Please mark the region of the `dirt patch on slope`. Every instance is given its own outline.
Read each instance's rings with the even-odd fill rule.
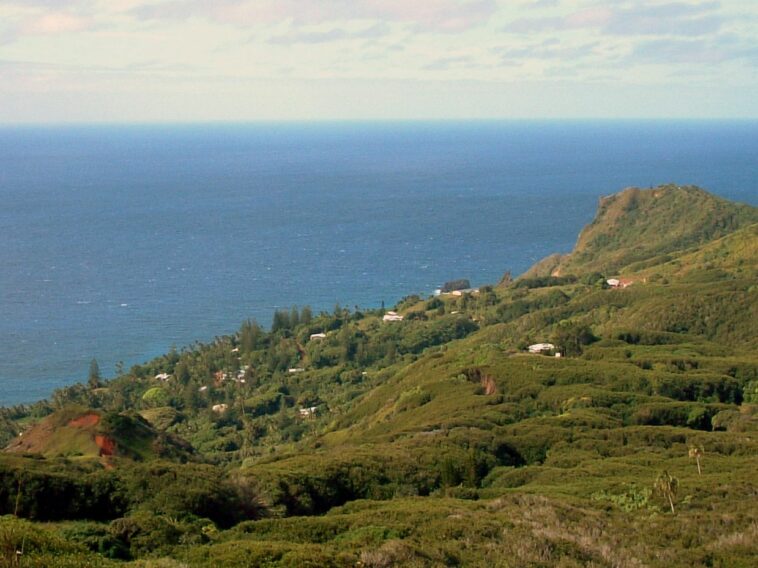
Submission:
[[[38,453],[44,450],[44,442],[54,433],[54,426],[49,422],[42,422],[12,440],[3,451],[14,453]]]
[[[116,449],[116,442],[112,439],[104,435],[99,434],[95,436],[95,442],[99,449],[99,457],[107,456],[111,456],[115,455]]]
[[[497,387],[495,381],[493,377],[486,374],[482,376],[480,383],[484,391],[484,395],[493,395],[497,393]]]
[[[479,383],[485,395],[493,395],[497,393],[497,385],[494,377],[478,368],[471,368],[463,371],[464,376],[472,383]]]
[[[100,421],[100,415],[93,413],[89,413],[81,416],[77,418],[70,420],[67,425],[73,427],[84,428],[93,427],[97,425]]]

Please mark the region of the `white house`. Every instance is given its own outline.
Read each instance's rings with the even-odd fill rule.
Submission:
[[[310,335],[310,339],[311,341],[315,340],[319,340],[327,338],[325,333],[315,333]]]
[[[310,417],[315,415],[317,410],[317,407],[313,406],[314,407],[308,407],[300,408],[299,411],[299,415],[303,418],[305,418]]]
[[[228,404],[217,404],[212,406],[212,411],[217,413],[221,413],[225,412],[228,408]]]
[[[555,345],[551,343],[539,343],[533,344],[528,346],[529,353],[538,354],[547,351],[551,351],[555,349]]]
[[[388,311],[383,317],[383,321],[386,322],[392,322],[403,321],[403,316],[396,313],[396,312],[392,311]]]
[[[156,375],[155,374],[155,379],[158,380],[162,381],[166,381],[170,379],[171,375],[167,373],[160,373]]]
[[[288,371],[288,373],[292,373],[292,374],[296,373],[300,373],[305,371],[305,369],[303,368],[289,368]]]

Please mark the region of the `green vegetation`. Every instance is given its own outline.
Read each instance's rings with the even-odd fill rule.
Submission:
[[[461,294],[404,298],[395,308],[404,321],[382,322],[383,310],[336,309],[315,315],[308,307],[276,311],[270,331],[248,319],[236,334],[168,353],[109,380],[100,377],[56,392],[47,402],[0,410],[0,435],[8,448],[0,457],[0,564],[13,566],[19,550],[21,566],[586,566],[752,566],[757,552],[758,513],[754,505],[758,442],[758,230],[756,209],[719,200],[698,189],[667,186],[648,191],[628,190],[602,201],[597,219],[582,234],[574,254],[542,262],[526,276]],[[551,341],[560,357],[528,354],[527,345]],[[621,274],[632,285],[610,288],[606,279]]]

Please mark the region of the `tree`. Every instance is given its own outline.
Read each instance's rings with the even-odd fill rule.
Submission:
[[[94,357],[90,363],[88,377],[88,384],[91,389],[95,389],[101,387],[101,376],[99,366],[97,361]]]
[[[695,459],[697,464],[698,474],[701,475],[701,467],[700,460],[704,453],[703,449],[702,447],[690,446],[688,453],[690,459]]]
[[[240,347],[243,352],[251,352],[258,348],[260,342],[263,337],[263,330],[255,320],[247,320],[242,323],[239,334],[239,343]]]
[[[297,306],[293,306],[290,311],[289,322],[289,326],[292,330],[299,325],[300,321],[299,311]]]
[[[447,293],[458,290],[465,290],[471,288],[470,281],[467,279],[459,279],[447,282],[441,287],[441,293]]]
[[[274,313],[271,330],[273,333],[290,328],[290,316],[288,310],[281,310],[277,309]]]
[[[309,306],[305,306],[301,312],[300,319],[301,323],[307,325],[311,323],[313,316],[312,310]]]
[[[678,489],[678,479],[672,476],[664,469],[657,477],[654,484],[654,489],[666,499],[667,499],[673,515],[675,512],[674,501],[675,501]]]
[[[581,355],[584,346],[592,343],[597,340],[588,325],[575,322],[561,322],[557,327],[553,335],[553,342],[557,347],[560,352],[567,356],[572,356]]]

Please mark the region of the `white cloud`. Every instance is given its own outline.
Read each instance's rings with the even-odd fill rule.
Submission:
[[[272,36],[268,39],[268,43],[279,45],[310,44],[328,43],[338,41],[375,39],[388,36],[390,32],[390,28],[385,22],[380,22],[364,28],[356,30],[350,30],[343,28],[331,28],[327,30],[307,30],[300,28],[294,29],[284,34]]]

